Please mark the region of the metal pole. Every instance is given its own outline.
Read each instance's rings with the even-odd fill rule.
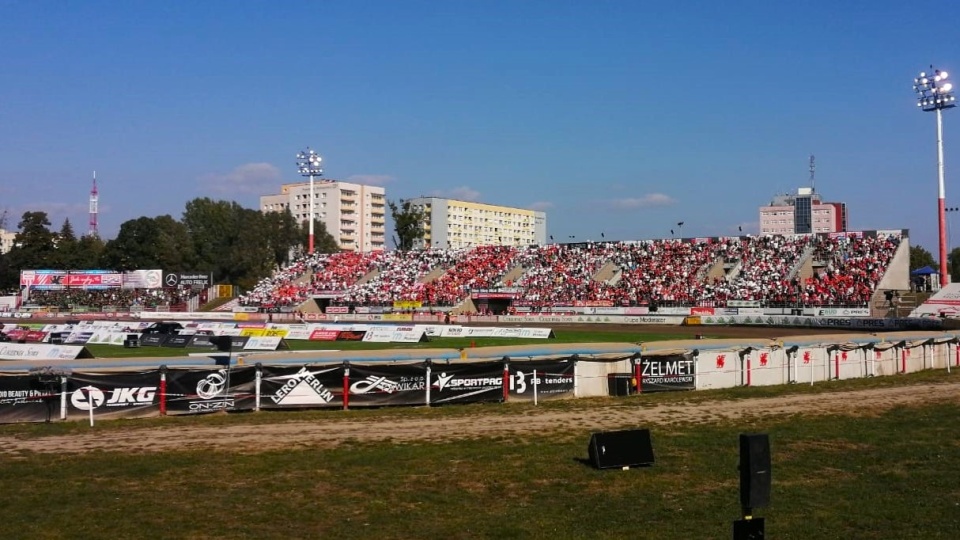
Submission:
[[[939,107],[936,109],[937,127],[938,183],[939,190],[938,193],[939,245],[940,265],[940,283],[941,289],[948,284],[947,259],[946,221],[945,214],[945,190],[944,169],[942,115],[942,111]]]
[[[314,224],[315,216],[314,211],[315,205],[314,176],[311,171],[309,178],[309,188],[310,192],[309,201],[310,206],[309,219],[309,235],[308,254],[314,254]],[[942,197],[941,202],[942,204]]]

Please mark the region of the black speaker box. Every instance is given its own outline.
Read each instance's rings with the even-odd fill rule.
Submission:
[[[771,458],[768,434],[741,434],[739,439],[740,447],[740,496],[741,506],[745,508],[755,508],[768,506],[771,492]]]
[[[594,467],[599,469],[618,468],[654,464],[654,456],[649,429],[639,429],[637,430],[628,430],[601,432],[593,433],[590,440],[588,450],[590,460]]]

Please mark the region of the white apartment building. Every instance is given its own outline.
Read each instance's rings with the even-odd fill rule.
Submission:
[[[0,228],[0,254],[4,254],[9,252],[13,248],[14,240],[17,232],[10,231]]]
[[[314,211],[317,222],[322,222],[328,232],[343,250],[365,252],[385,249],[385,211],[386,207],[385,188],[378,186],[370,186],[326,179],[314,179]],[[260,196],[260,208],[262,212],[281,211],[288,208],[296,219],[303,223],[309,222],[310,212],[310,182],[282,184],[280,194]]]
[[[414,246],[418,248],[429,247],[456,248],[487,245],[497,245],[520,246],[546,243],[546,212],[434,197],[421,197],[408,200],[413,206],[423,210],[425,214],[425,233],[423,241]]]

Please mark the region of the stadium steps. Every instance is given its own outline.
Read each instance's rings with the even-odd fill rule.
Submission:
[[[813,277],[813,260],[814,248],[811,246],[807,246],[801,255],[799,260],[789,272],[786,279],[789,281],[796,277],[802,282],[807,279]]]
[[[610,278],[606,283],[610,286],[616,286],[618,282],[622,279],[623,275],[623,269],[618,267],[613,277]]]
[[[499,281],[506,286],[510,286],[518,281],[522,277],[526,270],[522,265],[518,265],[506,273]]]
[[[697,277],[699,282],[706,282],[711,283],[718,279],[723,279],[725,276],[725,261],[722,256],[713,263],[708,263],[705,265],[705,269],[698,273]]]
[[[417,279],[417,282],[425,284],[433,281],[445,274],[449,268],[439,267],[432,270],[423,276]]]
[[[468,294],[462,302],[454,307],[450,312],[451,316],[455,316],[460,315],[466,313],[476,313],[477,309],[470,296]]]
[[[609,282],[614,276],[619,268],[615,263],[611,262],[607,262],[599,271],[595,273],[592,279],[598,282]]]
[[[355,285],[353,286],[365,284],[376,277],[380,274],[380,270],[372,270],[363,276],[353,284]]]
[[[293,283],[297,285],[303,285],[310,284],[312,280],[313,271],[311,268],[307,268],[306,272],[293,280]]]

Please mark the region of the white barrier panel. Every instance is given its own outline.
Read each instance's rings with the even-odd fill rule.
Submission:
[[[497,319],[502,323],[561,323],[584,324],[588,323],[601,324],[645,324],[668,325],[681,325],[684,317],[676,315],[657,315],[622,316],[612,315],[526,315],[498,316]]]
[[[417,343],[423,339],[425,332],[424,328],[419,325],[414,326],[374,326],[367,330],[363,337],[363,341],[370,342],[388,342],[411,343]]]
[[[87,344],[98,344],[121,345],[126,338],[127,333],[114,331],[102,330],[94,332],[94,333],[87,342]]]
[[[463,337],[465,334],[465,328],[456,324],[451,326],[444,326],[441,330],[440,337]]]
[[[75,360],[85,348],[83,346],[55,345],[38,343],[0,343],[0,360]]]
[[[816,317],[780,315],[750,316],[739,315],[735,316],[699,316],[701,325],[744,325],[783,326],[877,330],[936,330],[942,328],[942,320],[932,318],[887,318],[883,319],[863,318]]]
[[[282,338],[278,337],[250,337],[244,345],[243,350],[251,350],[274,351],[279,348]]]

